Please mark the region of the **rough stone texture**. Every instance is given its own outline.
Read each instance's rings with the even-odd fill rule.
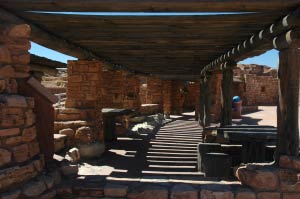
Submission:
[[[300,170],[300,158],[298,157],[285,156],[281,156],[279,162],[279,166],[282,168],[291,169]]]
[[[157,104],[162,105],[162,80],[159,78],[153,77],[149,77],[141,76],[140,79],[141,82],[140,87],[140,95],[141,103],[144,104]]]
[[[280,193],[272,192],[262,192],[257,194],[257,199],[279,199],[281,198]]]
[[[300,197],[300,193],[283,193],[283,195],[282,199],[299,199]]]
[[[104,195],[108,197],[126,197],[128,189],[128,186],[115,184],[109,183],[104,187]]]
[[[173,199],[197,199],[198,197],[198,191],[190,185],[178,184],[173,187],[171,191],[171,195],[170,198]]]
[[[93,132],[91,128],[86,126],[82,127],[81,127],[76,130],[75,137],[76,141],[80,143],[87,144],[92,143],[92,142],[96,141],[96,136],[95,132]]]
[[[255,192],[254,192],[250,190],[238,190],[235,195],[235,199],[256,199],[256,195]]]
[[[239,65],[234,71],[234,76],[241,81],[237,82],[234,82],[233,89],[233,94],[241,97],[244,105],[252,106],[255,105],[276,105],[278,96],[278,85],[277,70],[270,68],[266,66],[254,65]]]
[[[22,193],[27,197],[36,197],[38,196],[46,190],[46,186],[44,182],[42,181],[37,181],[35,182],[31,182],[27,184],[24,185],[22,189]]]
[[[168,189],[164,187],[151,185],[147,185],[149,186],[142,186],[135,189],[127,194],[127,198],[130,199],[154,199],[152,198],[159,199],[168,199]]]
[[[274,168],[269,167],[265,167],[261,165],[253,165],[249,164],[246,166],[240,167],[237,171],[237,175],[238,179],[243,183],[241,184],[247,185],[257,190],[268,190],[273,191],[278,189],[279,187],[279,179],[276,172]]]
[[[12,153],[5,149],[1,149],[0,147],[0,167],[11,162],[12,158]]]
[[[200,194],[201,194],[200,198],[203,199],[234,199],[234,194],[232,192],[228,191],[220,191],[216,192],[208,190],[202,190]]]

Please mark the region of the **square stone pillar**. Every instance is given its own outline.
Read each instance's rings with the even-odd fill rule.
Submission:
[[[163,103],[163,112],[166,117],[169,117],[171,113],[172,105],[172,81],[170,80],[163,80],[162,87]]]

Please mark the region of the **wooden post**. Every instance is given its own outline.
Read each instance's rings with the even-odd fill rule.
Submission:
[[[275,38],[273,42],[275,47],[280,50],[279,57],[280,58],[279,65],[278,73],[279,83],[279,101],[277,109],[277,128],[278,126],[277,145],[276,158],[277,164],[281,154],[282,155],[298,156],[299,152],[299,135],[298,120],[299,98],[299,77],[300,55],[299,45],[295,45],[299,42],[297,34],[294,34],[290,31],[281,37]]]
[[[283,154],[288,155],[298,155],[299,151],[299,139],[298,118],[299,96],[299,77],[300,55],[300,50],[296,48],[291,48],[283,50],[279,53],[280,60],[278,72],[279,80],[279,101],[277,111],[278,140],[277,145],[279,155]]]
[[[199,105],[198,120],[200,126],[204,127],[204,109],[205,111],[204,106],[205,99],[204,92],[204,78],[202,78],[200,79],[199,88],[200,89],[199,96]]]
[[[221,112],[221,118],[220,125],[221,127],[225,127],[227,125],[231,125],[232,123],[232,96],[233,76],[233,72],[232,67],[236,65],[235,63],[227,63],[221,66],[223,67],[221,67],[223,74],[222,82],[222,86],[221,95],[222,93],[221,104],[222,107]]]
[[[208,74],[206,74],[203,80],[204,82],[203,88],[204,102],[204,117],[203,119],[204,123],[204,127],[210,126],[211,122],[211,94],[209,82],[210,78],[210,75]]]

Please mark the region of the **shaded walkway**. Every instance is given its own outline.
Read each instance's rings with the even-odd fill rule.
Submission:
[[[116,179],[123,179],[128,178],[132,180],[143,178],[147,178],[168,179],[182,179],[182,180],[194,178],[197,179],[204,174],[197,171],[197,143],[202,142],[202,128],[199,127],[193,116],[186,115],[182,116],[174,116],[172,121],[166,124],[152,133],[148,134],[143,134],[133,137],[119,137],[117,141],[110,143],[107,148],[107,152],[98,160],[91,161],[80,168],[79,175],[101,175]]]

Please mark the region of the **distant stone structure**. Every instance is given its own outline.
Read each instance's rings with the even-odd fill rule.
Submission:
[[[234,71],[233,95],[237,95],[241,97],[244,106],[272,105],[273,106],[277,105],[278,93],[278,85],[277,70],[273,68],[267,66],[257,65],[247,65],[239,64],[237,68]]]

